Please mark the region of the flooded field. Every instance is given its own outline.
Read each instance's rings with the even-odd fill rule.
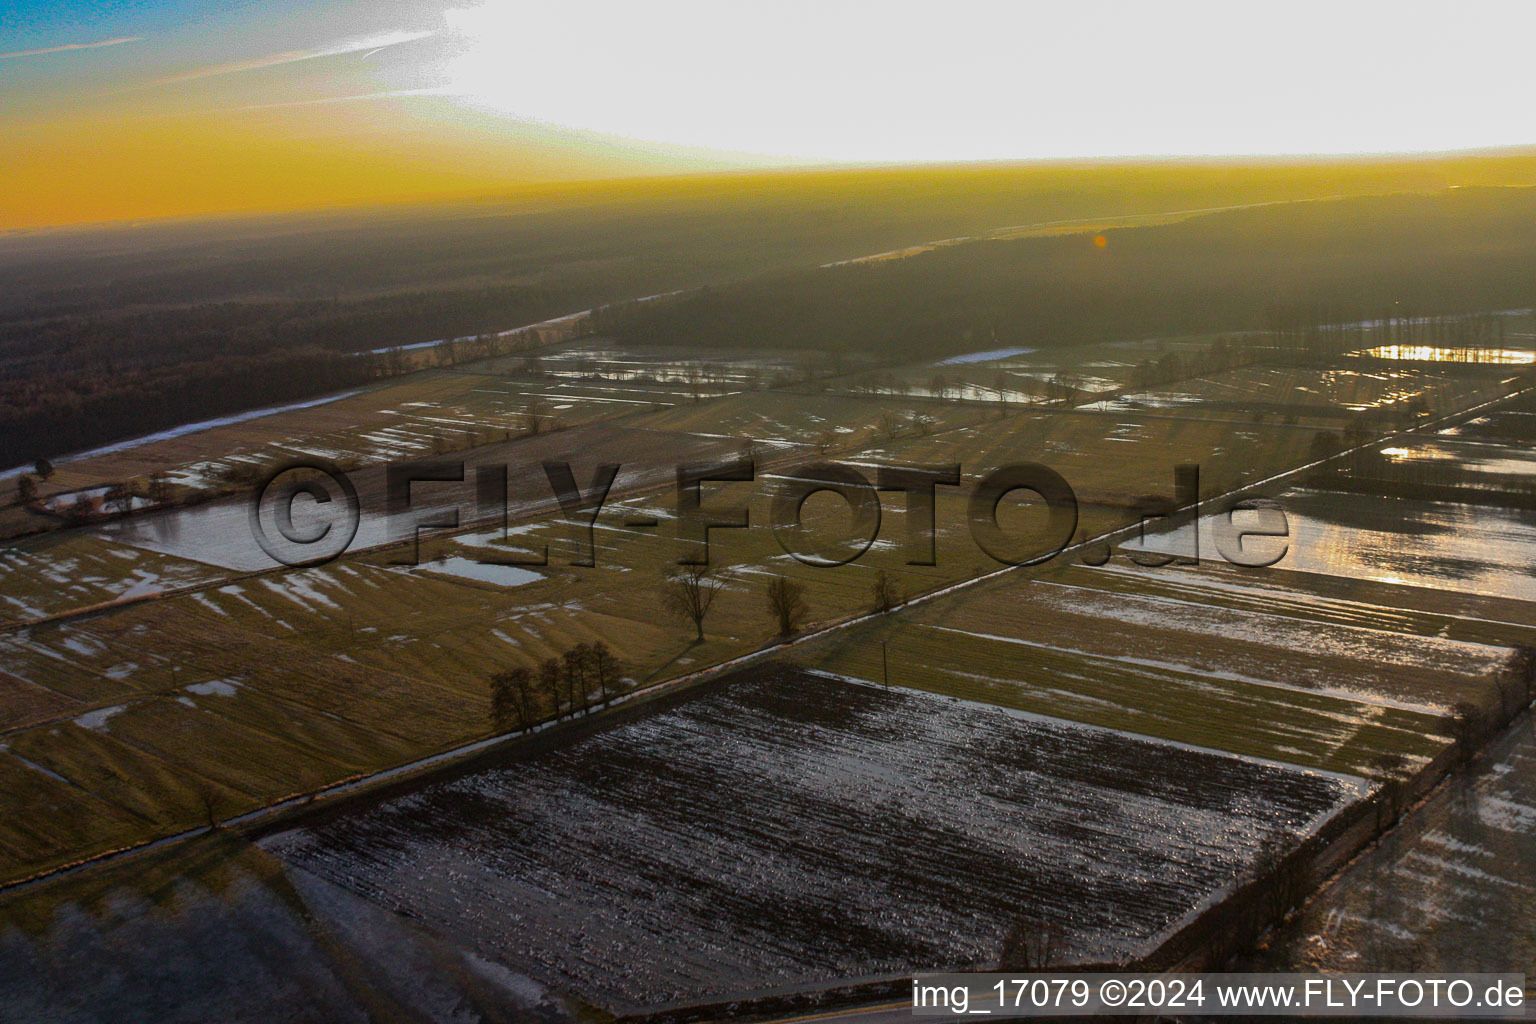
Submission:
[[[1364,791],[1360,780],[1209,752],[943,697],[783,670],[767,670],[734,679],[702,696],[554,750],[421,790],[360,813],[268,837],[260,845],[293,865],[399,912],[487,959],[612,1009],[634,1009],[940,967],[993,968],[1010,930],[1030,917],[1062,928],[1064,961],[1109,961],[1141,954],[1235,879],[1267,834],[1305,834]]]
[[[687,406],[746,392],[798,382],[825,371],[821,355],[789,351],[767,356],[671,348],[622,348],[598,339],[537,349],[526,353],[462,362],[327,397],[192,424],[57,459],[59,473],[42,488],[68,495],[67,500],[122,480],[146,479],[152,474],[183,494],[210,491],[233,482],[252,483],[275,463],[317,456],[350,466],[425,458],[520,437]],[[22,468],[7,469],[0,480],[18,477]],[[867,357],[849,357],[850,366],[869,362]]]
[[[1413,362],[1447,362],[1514,366],[1528,365],[1536,361],[1536,352],[1525,349],[1482,347],[1446,347],[1427,345],[1391,344],[1360,351],[1356,355],[1378,359]]]
[[[1290,554],[1277,567],[1444,588],[1472,593],[1523,599],[1531,597],[1536,584],[1536,512],[1470,505],[1297,491],[1282,495],[1294,536]]]
[[[614,485],[615,493],[651,487],[673,480],[678,463],[735,457],[739,450],[732,438],[595,423],[565,431],[480,447],[462,455],[464,482],[414,485],[410,510],[392,525],[389,517],[384,469],[376,468],[351,474],[359,492],[360,520],[348,551],[356,551],[410,537],[409,518],[437,518],[456,509],[463,524],[500,515],[497,509],[488,515],[477,507],[474,482],[480,466],[508,467],[507,515],[510,519],[558,511],[557,499],[539,465],[543,460],[572,461],[579,476],[589,467],[609,460],[623,467]],[[271,569],[278,564],[259,544],[250,524],[251,496],[230,498],[103,524],[89,531],[116,544],[241,571]],[[344,530],[343,501],[322,508],[306,499],[294,504],[294,523],[302,531],[332,523]],[[763,458],[781,453],[787,446],[777,442],[764,442]]]
[[[799,375],[816,360],[813,354],[797,352],[776,352],[750,355],[730,350],[616,346],[611,340],[601,339],[574,344],[530,358],[512,358],[492,365],[511,365],[566,380],[597,380],[699,386],[713,392],[765,386],[776,378]],[[683,389],[678,395],[691,394]]]
[[[1483,441],[1510,441],[1528,443],[1531,438],[1536,437],[1536,412],[1529,408],[1530,402],[1525,402],[1526,408],[1510,407],[1492,411],[1455,426],[1449,427],[1440,432],[1444,436]]]
[[[1487,504],[1470,505],[1297,488],[1284,491],[1275,499],[1284,511],[1290,535],[1274,568],[1418,586],[1441,587],[1459,592],[1528,600],[1536,591],[1536,511],[1502,508]],[[1194,552],[1190,526],[1148,536],[1147,543],[1129,542],[1126,549],[1181,554]],[[1231,539],[1215,513],[1201,518],[1199,550],[1202,558],[1221,558],[1219,543],[1233,551]],[[1281,547],[1279,540],[1259,537],[1244,542],[1260,560]],[[1240,527],[1259,526],[1256,515],[1239,512],[1233,521]]]
[[[1393,463],[1439,465],[1452,462],[1467,475],[1474,486],[1480,478],[1521,477],[1536,477],[1536,454],[1525,448],[1504,444],[1463,440],[1447,431],[1444,436],[1420,441],[1404,440],[1382,449],[1380,454]]]
[[[1304,971],[1532,971],[1536,961],[1536,725],[1527,713],[1487,755],[1487,761],[1469,775],[1456,778],[1345,871],[1272,944],[1257,969]]]
[[[968,528],[967,488],[991,468],[1038,458],[1064,475],[1081,499],[1079,537],[1132,522],[1141,495],[1167,494],[1174,466],[1198,461],[1206,494],[1314,463],[1319,445],[1377,406],[1467,407],[1498,371],[1239,369],[1135,392],[1135,407],[1088,401],[1129,389],[1132,348],[1079,360],[1070,376],[1037,353],[988,351],[959,362],[816,375],[789,362],[723,361],[707,368],[672,350],[633,357],[595,344],[496,372],[433,374],[425,391],[392,387],[279,417],[309,417],[278,438],[262,420],[220,428],[240,435],[233,459],[284,456],[313,442],[321,455],[407,458],[465,450],[469,481],[420,489],[418,516],[457,507],[467,534],[428,540],[415,567],[379,550],[320,567],[266,574],[244,500],[226,498],[24,540],[0,554],[0,714],[0,861],[12,879],[137,842],[156,840],[487,738],[495,728],[489,680],[602,639],[619,663],[626,692],[759,651],[777,637],[764,598],[773,576],[803,586],[807,632],[869,613],[877,571],[904,597],[939,596],[784,649],[802,668],[749,676],[582,739],[263,840],[262,863],[204,894],[200,882],[73,906],[0,942],[0,1015],[89,958],[121,970],[80,984],[83,1007],[150,1005],[159,976],[133,942],[173,949],[172,986],[222,952],[251,976],[257,1004],[289,1017],[292,993],[267,965],[311,958],[329,1019],[348,1019],[396,982],[395,943],[407,1019],[458,1019],[411,964],[447,964],[459,992],[568,992],[620,1012],[903,973],[917,967],[993,967],[1021,928],[1059,928],[1061,961],[1123,960],[1148,953],[1246,871],[1266,837],[1288,845],[1367,793],[1388,766],[1423,767],[1451,745],[1453,704],[1494,699],[1514,644],[1527,643],[1536,511],[1349,493],[1312,471],[1279,494],[1289,519],[1288,554],[1270,571],[1090,566],[1080,552],[952,594],[943,589],[997,569]],[[911,509],[890,495],[865,557],[834,572],[800,564],[769,529],[716,534],[722,589],[697,643],[690,623],[658,613],[676,554],[674,467],[753,452],[759,481],[711,488],[710,502],[746,501],[760,526],[788,467],[819,456],[859,467],[963,464],[967,487],[937,489],[934,566],[907,564]],[[1450,464],[1491,491],[1536,469],[1521,438],[1530,407],[1513,403],[1443,432],[1383,437],[1379,463],[1411,471]],[[597,462],[624,463],[611,500],[590,532],[560,520],[539,461],[573,456],[583,485]],[[365,513],[353,547],[387,541],[381,466],[353,470]],[[472,479],[480,464],[511,466],[508,531],[483,517]],[[802,509],[812,533],[842,536],[845,506],[818,497]],[[265,938],[228,950],[196,946],[204,922]],[[193,987],[200,1019],[229,1017],[228,986]],[[537,693],[533,721],[577,714],[575,697]],[[481,565],[484,557],[545,553],[539,568]],[[525,432],[533,396],[562,429]],[[1205,523],[1201,557],[1219,556]],[[598,568],[576,570],[589,542]]]

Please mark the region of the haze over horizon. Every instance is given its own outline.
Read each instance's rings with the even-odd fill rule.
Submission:
[[[219,213],[261,212],[478,195],[545,183],[736,168],[1139,157],[1415,153],[1518,146],[1536,141],[1522,77],[1536,9],[1474,3],[1447,20],[1438,5],[1298,5],[1240,11],[1201,0],[1152,7],[1106,2],[1029,6],[979,0],[948,6],[941,18],[916,4],[804,3],[721,5],[682,0],[644,7],[601,0],[569,4],[403,0],[363,6],[256,0],[213,13],[186,0],[107,0],[67,9],[37,0],[7,0],[0,5],[0,124],[9,148],[0,230]]]

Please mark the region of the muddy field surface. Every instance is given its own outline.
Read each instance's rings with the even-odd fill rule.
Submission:
[[[348,816],[267,837],[260,844],[291,864],[406,915],[488,960],[616,1011],[636,1010],[927,968],[996,966],[1006,936],[1023,918],[1050,921],[1062,928],[1062,961],[1122,959],[1142,952],[1232,882],[1272,830],[1306,831],[1361,792],[1358,780],[1172,745],[919,692],[877,687],[775,667],[736,677],[695,698],[550,751],[439,784]]]

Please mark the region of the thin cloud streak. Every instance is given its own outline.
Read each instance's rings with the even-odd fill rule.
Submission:
[[[453,90],[443,87],[429,87],[427,88],[394,90],[379,92],[247,105],[228,109],[235,111],[250,111],[289,108],[408,97],[428,97],[457,95]]]
[[[96,49],[116,46],[141,41],[146,37],[117,37],[110,39],[85,43],[71,43],[48,47],[4,53],[0,53],[0,60],[41,56],[71,51]]]
[[[340,42],[324,48],[313,50],[285,51],[260,57],[201,68],[160,79],[154,84],[163,85],[181,83],[212,77],[261,69],[315,59],[368,51],[376,52],[389,47],[432,37],[438,33],[431,31],[399,31]]]

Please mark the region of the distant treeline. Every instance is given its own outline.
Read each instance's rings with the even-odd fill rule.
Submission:
[[[110,372],[87,372],[6,382],[0,386],[0,465],[20,464],[35,457],[88,448],[108,440],[144,434],[219,415],[354,386],[371,378],[375,361],[307,347]]]
[[[0,465],[17,464],[37,456],[52,456],[201,419],[307,398],[358,385],[400,368],[389,359],[367,355],[369,349],[487,332],[567,311],[560,297],[525,289],[485,289],[456,293],[416,293],[348,302],[324,300],[243,302],[118,314],[30,319],[0,325],[0,362],[7,370],[0,384]]]
[[[599,320],[599,329],[634,343],[879,352],[901,360],[1003,346],[1041,347],[1169,334],[1279,329],[1299,337],[1296,310],[1350,321],[1531,306],[1536,299],[1536,189],[1465,189],[1443,195],[1362,198],[1267,207],[1210,215],[1167,226],[1109,231],[1101,248],[1087,235],[965,243],[909,257],[784,275],[712,289],[663,302],[612,310]]]
[[[88,366],[151,365],[310,347],[353,352],[499,330],[570,312],[570,296],[538,289],[503,287],[437,292],[411,292],[373,298],[245,300],[171,308],[44,316],[25,309],[0,326],[0,358],[9,369],[26,375],[61,374]]]
[[[871,353],[892,362],[999,345],[1064,345],[1089,340],[1297,325],[1297,309],[1353,319],[1532,305],[1536,218],[1530,189],[1463,189],[1450,194],[1300,203],[1206,216],[1171,226],[1108,231],[1103,249],[1082,235],[959,244],[907,259],[814,269],[815,262],[990,226],[1325,194],[1347,188],[1432,187],[1424,168],[1237,168],[1161,165],[1147,168],[1070,167],[837,176],[742,183],[720,179],[631,201],[620,195],[543,209],[467,206],[451,216],[293,223],[175,230],[27,239],[0,245],[0,463],[14,465],[210,417],[321,395],[403,367],[349,353],[505,329],[648,292],[709,285],[681,300],[610,309],[598,327],[639,343]],[[720,282],[788,265],[808,269],[734,284]]]

